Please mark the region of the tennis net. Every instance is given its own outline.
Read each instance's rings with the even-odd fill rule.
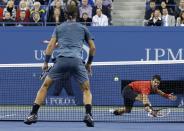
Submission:
[[[184,122],[184,61],[172,60],[174,61],[136,61],[114,62],[93,62],[93,72],[91,78],[90,76],[91,89],[93,96],[93,116],[95,121],[114,122]],[[31,107],[37,92],[42,83],[40,76],[42,72],[41,68],[42,64],[38,63],[34,63],[30,64],[0,64],[0,120],[24,120],[26,116],[30,113]],[[82,121],[85,112],[83,105],[82,94],[76,82],[68,77],[65,77],[60,80],[54,82],[49,90],[44,104],[39,111],[39,121]],[[151,80],[152,76],[156,74],[160,74],[162,79],[160,89],[167,93],[173,93],[178,96],[176,101],[171,101],[155,94],[151,94],[149,98],[152,104],[153,108],[169,108],[170,110],[169,114],[164,117],[148,117],[148,113],[144,111],[143,104],[139,102],[135,102],[132,112],[119,116],[114,116],[109,110],[124,106],[121,91],[129,82],[137,80]],[[68,76],[71,74],[65,74]]]

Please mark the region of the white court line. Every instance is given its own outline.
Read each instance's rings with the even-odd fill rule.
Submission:
[[[16,116],[16,114],[11,114],[7,115],[0,115],[0,119],[9,117]]]

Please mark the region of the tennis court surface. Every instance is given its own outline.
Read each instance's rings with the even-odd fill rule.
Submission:
[[[118,108],[114,106],[93,106],[93,117],[96,122],[127,122],[136,122],[140,123],[155,122],[183,122],[184,120],[184,108],[172,107],[166,107],[170,109],[170,113],[163,117],[149,117],[147,112],[145,112],[143,107],[134,107],[131,113],[128,113],[120,116],[116,116],[110,112],[111,109]],[[83,106],[72,106],[58,107],[54,106],[50,107],[46,106],[42,106],[39,112],[39,121],[52,121],[50,122],[57,121],[66,121],[70,122],[73,121],[75,122],[82,121],[85,112]],[[13,121],[20,120],[24,120],[29,113],[31,109],[31,106],[2,106],[4,107],[0,107],[1,110],[0,115],[0,119],[3,120],[15,120]],[[159,108],[163,108],[161,107],[156,107]]]
[[[101,122],[95,123],[95,127],[93,128],[85,127],[84,123],[80,122],[39,122],[35,124],[30,126],[26,125],[22,122],[0,122],[0,131],[156,131],[183,131],[184,127],[184,124],[182,123],[105,123]]]

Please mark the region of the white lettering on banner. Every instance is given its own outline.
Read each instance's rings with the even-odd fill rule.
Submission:
[[[34,52],[35,60],[39,61],[43,61],[45,58],[45,51],[41,50],[34,50]],[[55,53],[59,53],[58,52],[57,50],[54,50],[52,56],[53,59],[55,55]]]
[[[182,60],[183,50],[184,49],[180,48],[177,53],[175,57],[172,50],[173,49],[168,49],[168,58],[170,61],[170,56],[172,60]]]
[[[46,105],[54,106],[55,105],[59,106],[64,105],[76,105],[76,101],[74,97],[49,97],[48,99],[47,97],[45,101]]]
[[[34,56],[35,60],[40,61],[44,60],[44,58],[45,54],[43,50],[34,50]]]
[[[155,60],[159,60],[159,58],[161,58],[165,56],[165,50],[161,48],[156,48],[155,51]]]
[[[146,57],[145,61],[156,60],[182,60],[183,58],[183,50],[184,49],[180,48],[176,51],[173,50],[175,49],[167,48],[168,49],[160,48],[155,48],[153,49],[149,48],[145,48],[146,53]],[[145,59],[140,59],[143,60]]]
[[[149,61],[150,59],[150,50],[152,49],[147,48],[146,51],[146,61]]]
[[[34,57],[36,61],[43,61],[45,57],[45,51],[43,50],[34,50]],[[81,51],[83,51],[82,55],[82,59],[86,62],[87,62],[89,54],[89,47],[87,45],[83,45],[83,50]],[[59,48],[55,50],[54,49],[52,56],[52,58],[56,57],[59,53],[59,51],[60,53]]]

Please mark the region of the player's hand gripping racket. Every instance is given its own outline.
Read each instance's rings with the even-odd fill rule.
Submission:
[[[41,79],[39,80],[44,80],[48,74],[49,70],[53,67],[51,66],[49,67],[48,68],[48,69],[43,71],[39,78]]]
[[[91,76],[92,76],[92,69],[91,64],[87,64],[85,65],[87,72],[88,70],[88,75]]]

